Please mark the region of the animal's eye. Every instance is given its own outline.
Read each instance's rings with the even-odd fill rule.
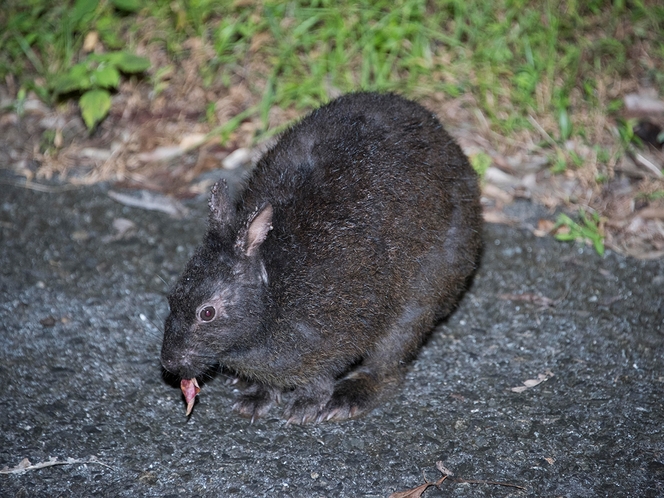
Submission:
[[[216,312],[214,307],[212,306],[208,306],[204,308],[199,312],[199,316],[202,321],[207,322],[211,321],[214,319]]]

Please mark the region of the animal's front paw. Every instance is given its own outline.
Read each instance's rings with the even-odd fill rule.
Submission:
[[[251,418],[252,423],[257,418],[265,416],[273,405],[279,402],[279,392],[259,384],[255,384],[244,390],[233,406],[234,410],[244,417]]]

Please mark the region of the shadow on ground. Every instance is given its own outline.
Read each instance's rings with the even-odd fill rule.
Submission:
[[[55,193],[40,192],[0,183],[0,467],[15,468],[25,457],[34,465],[52,458],[102,462],[74,463],[0,475],[0,496],[204,496],[381,497],[423,484],[423,470],[431,482],[441,477],[434,467],[437,460],[463,479],[498,481],[523,486],[525,490],[488,484],[442,483],[443,492],[431,487],[423,496],[642,497],[664,496],[664,261],[638,261],[609,253],[602,259],[589,248],[534,237],[529,231],[498,225],[486,225],[484,261],[472,288],[451,318],[440,326],[410,368],[405,384],[386,404],[361,420],[301,427],[287,425],[275,416],[251,424],[230,411],[235,393],[220,377],[205,386],[190,421],[186,421],[181,393],[163,381],[158,360],[166,293],[204,233],[205,198],[190,201],[190,214],[182,219],[121,205],[109,198],[106,185]],[[512,206],[510,216],[536,223],[536,207],[523,203]],[[120,237],[112,224],[122,217],[136,224]],[[520,393],[510,390],[539,375],[547,380]]]

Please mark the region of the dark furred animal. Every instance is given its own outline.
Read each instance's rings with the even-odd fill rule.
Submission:
[[[161,359],[164,369],[184,379],[195,379],[219,364],[251,383],[233,407],[244,416],[262,416],[284,395],[286,420],[302,423],[359,416],[374,407],[387,386],[399,380],[405,363],[412,358],[435,323],[452,311],[476,266],[480,252],[482,220],[477,177],[462,152],[431,112],[412,102],[393,94],[359,93],[344,96],[316,110],[284,134],[278,143],[262,157],[238,199],[231,199],[223,181],[212,188],[208,233],[169,296],[170,314],[166,320]]]

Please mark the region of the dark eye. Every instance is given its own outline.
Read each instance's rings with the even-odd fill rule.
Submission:
[[[207,322],[211,321],[214,319],[216,312],[214,307],[212,306],[208,306],[204,308],[199,312],[199,316],[202,321]]]

